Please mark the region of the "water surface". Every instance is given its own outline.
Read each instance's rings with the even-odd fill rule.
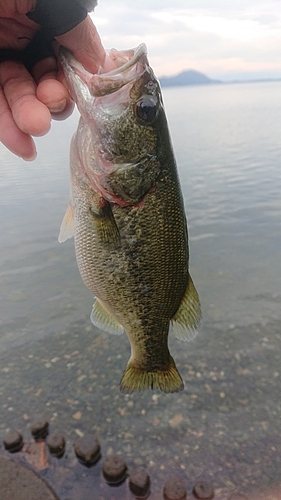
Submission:
[[[280,356],[281,282],[280,271],[281,225],[281,83],[277,82],[165,89],[164,99],[184,196],[190,236],[191,272],[202,301],[203,321],[201,333],[192,343],[182,343],[171,337],[171,350],[185,382],[185,392],[176,395],[148,392],[130,397],[120,395],[118,385],[129,356],[129,345],[126,337],[116,337],[99,331],[90,324],[89,316],[93,299],[80,278],[76,265],[72,240],[60,246],[57,241],[60,224],[68,202],[68,162],[70,138],[77,125],[77,112],[65,122],[54,122],[48,136],[37,140],[38,159],[31,163],[22,161],[1,147],[0,208],[1,243],[0,248],[0,369],[2,373],[0,386],[1,432],[13,426],[27,434],[34,415],[42,414],[50,420],[53,426],[63,428],[71,443],[81,432],[98,431],[104,452],[121,452],[130,466],[142,464],[154,475],[153,494],[158,494],[167,475],[176,474],[184,478],[190,487],[199,477],[211,480],[217,489],[217,496],[239,489],[244,492],[279,486],[281,459]],[[58,486],[62,498],[74,498],[69,491],[64,497]]]

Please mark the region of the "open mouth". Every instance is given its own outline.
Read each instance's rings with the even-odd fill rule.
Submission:
[[[60,50],[60,56],[65,75],[66,74],[76,74],[88,88],[92,96],[97,96],[97,97],[109,94],[118,90],[128,83],[140,76],[144,72],[147,59],[147,49],[145,44],[140,44],[137,48],[124,51],[118,51],[114,49],[107,51],[107,55],[112,61],[115,64],[116,68],[108,72],[103,72],[102,68],[100,68],[100,72],[96,74],[92,74],[85,69],[82,64],[76,60],[70,51],[62,47]]]

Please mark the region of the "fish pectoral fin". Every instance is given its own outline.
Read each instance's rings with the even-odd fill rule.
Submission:
[[[191,277],[189,276],[188,285],[184,296],[182,300],[178,310],[171,320],[171,328],[175,336],[180,340],[185,341],[189,341],[196,337],[201,318],[201,308],[198,294]]]
[[[102,198],[100,198],[98,204],[91,206],[90,211],[92,216],[94,220],[96,232],[102,244],[118,246],[120,239],[120,234],[109,202]]]
[[[115,320],[112,316],[107,310],[102,302],[96,297],[93,307],[90,318],[93,324],[100,329],[108,332],[113,334],[120,335],[124,332],[123,326]]]
[[[64,242],[68,239],[73,237],[74,235],[74,225],[73,210],[71,204],[69,203],[64,216],[61,224],[60,231],[58,239],[59,243],[63,243]]]

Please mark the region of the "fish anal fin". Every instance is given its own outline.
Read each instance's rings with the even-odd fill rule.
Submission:
[[[182,300],[178,310],[171,320],[171,328],[176,337],[180,340],[185,341],[189,341],[196,337],[200,323],[201,317],[201,308],[198,294],[191,277],[189,277],[188,283],[185,294]]]
[[[135,366],[133,361],[129,361],[120,383],[120,391],[123,393],[132,393],[136,391],[141,391],[147,389],[159,389],[166,393],[172,393],[182,391],[184,387],[183,381],[177,369],[173,359],[170,355],[170,360],[169,365],[162,370],[158,369],[154,371],[153,370],[149,371],[138,366]]]
[[[63,243],[64,242],[68,239],[73,237],[74,235],[74,225],[73,210],[71,204],[69,203],[64,216],[61,224],[60,231],[58,239],[59,243]]]
[[[124,332],[124,328],[121,324],[117,322],[107,310],[103,303],[96,297],[93,307],[90,318],[93,324],[100,329],[113,334],[120,335]]]

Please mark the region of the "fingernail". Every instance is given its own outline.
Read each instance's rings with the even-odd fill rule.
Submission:
[[[69,101],[66,105],[62,111],[59,111],[51,112],[52,119],[57,120],[63,120],[69,117],[71,114],[74,108],[75,104],[73,101]]]
[[[65,109],[67,102],[65,98],[60,101],[55,103],[49,104],[48,103],[48,108],[51,113],[54,113],[63,111]]]
[[[35,151],[30,155],[25,156],[23,155],[21,156],[23,160],[28,161],[32,161],[36,159],[37,155],[37,151]]]

